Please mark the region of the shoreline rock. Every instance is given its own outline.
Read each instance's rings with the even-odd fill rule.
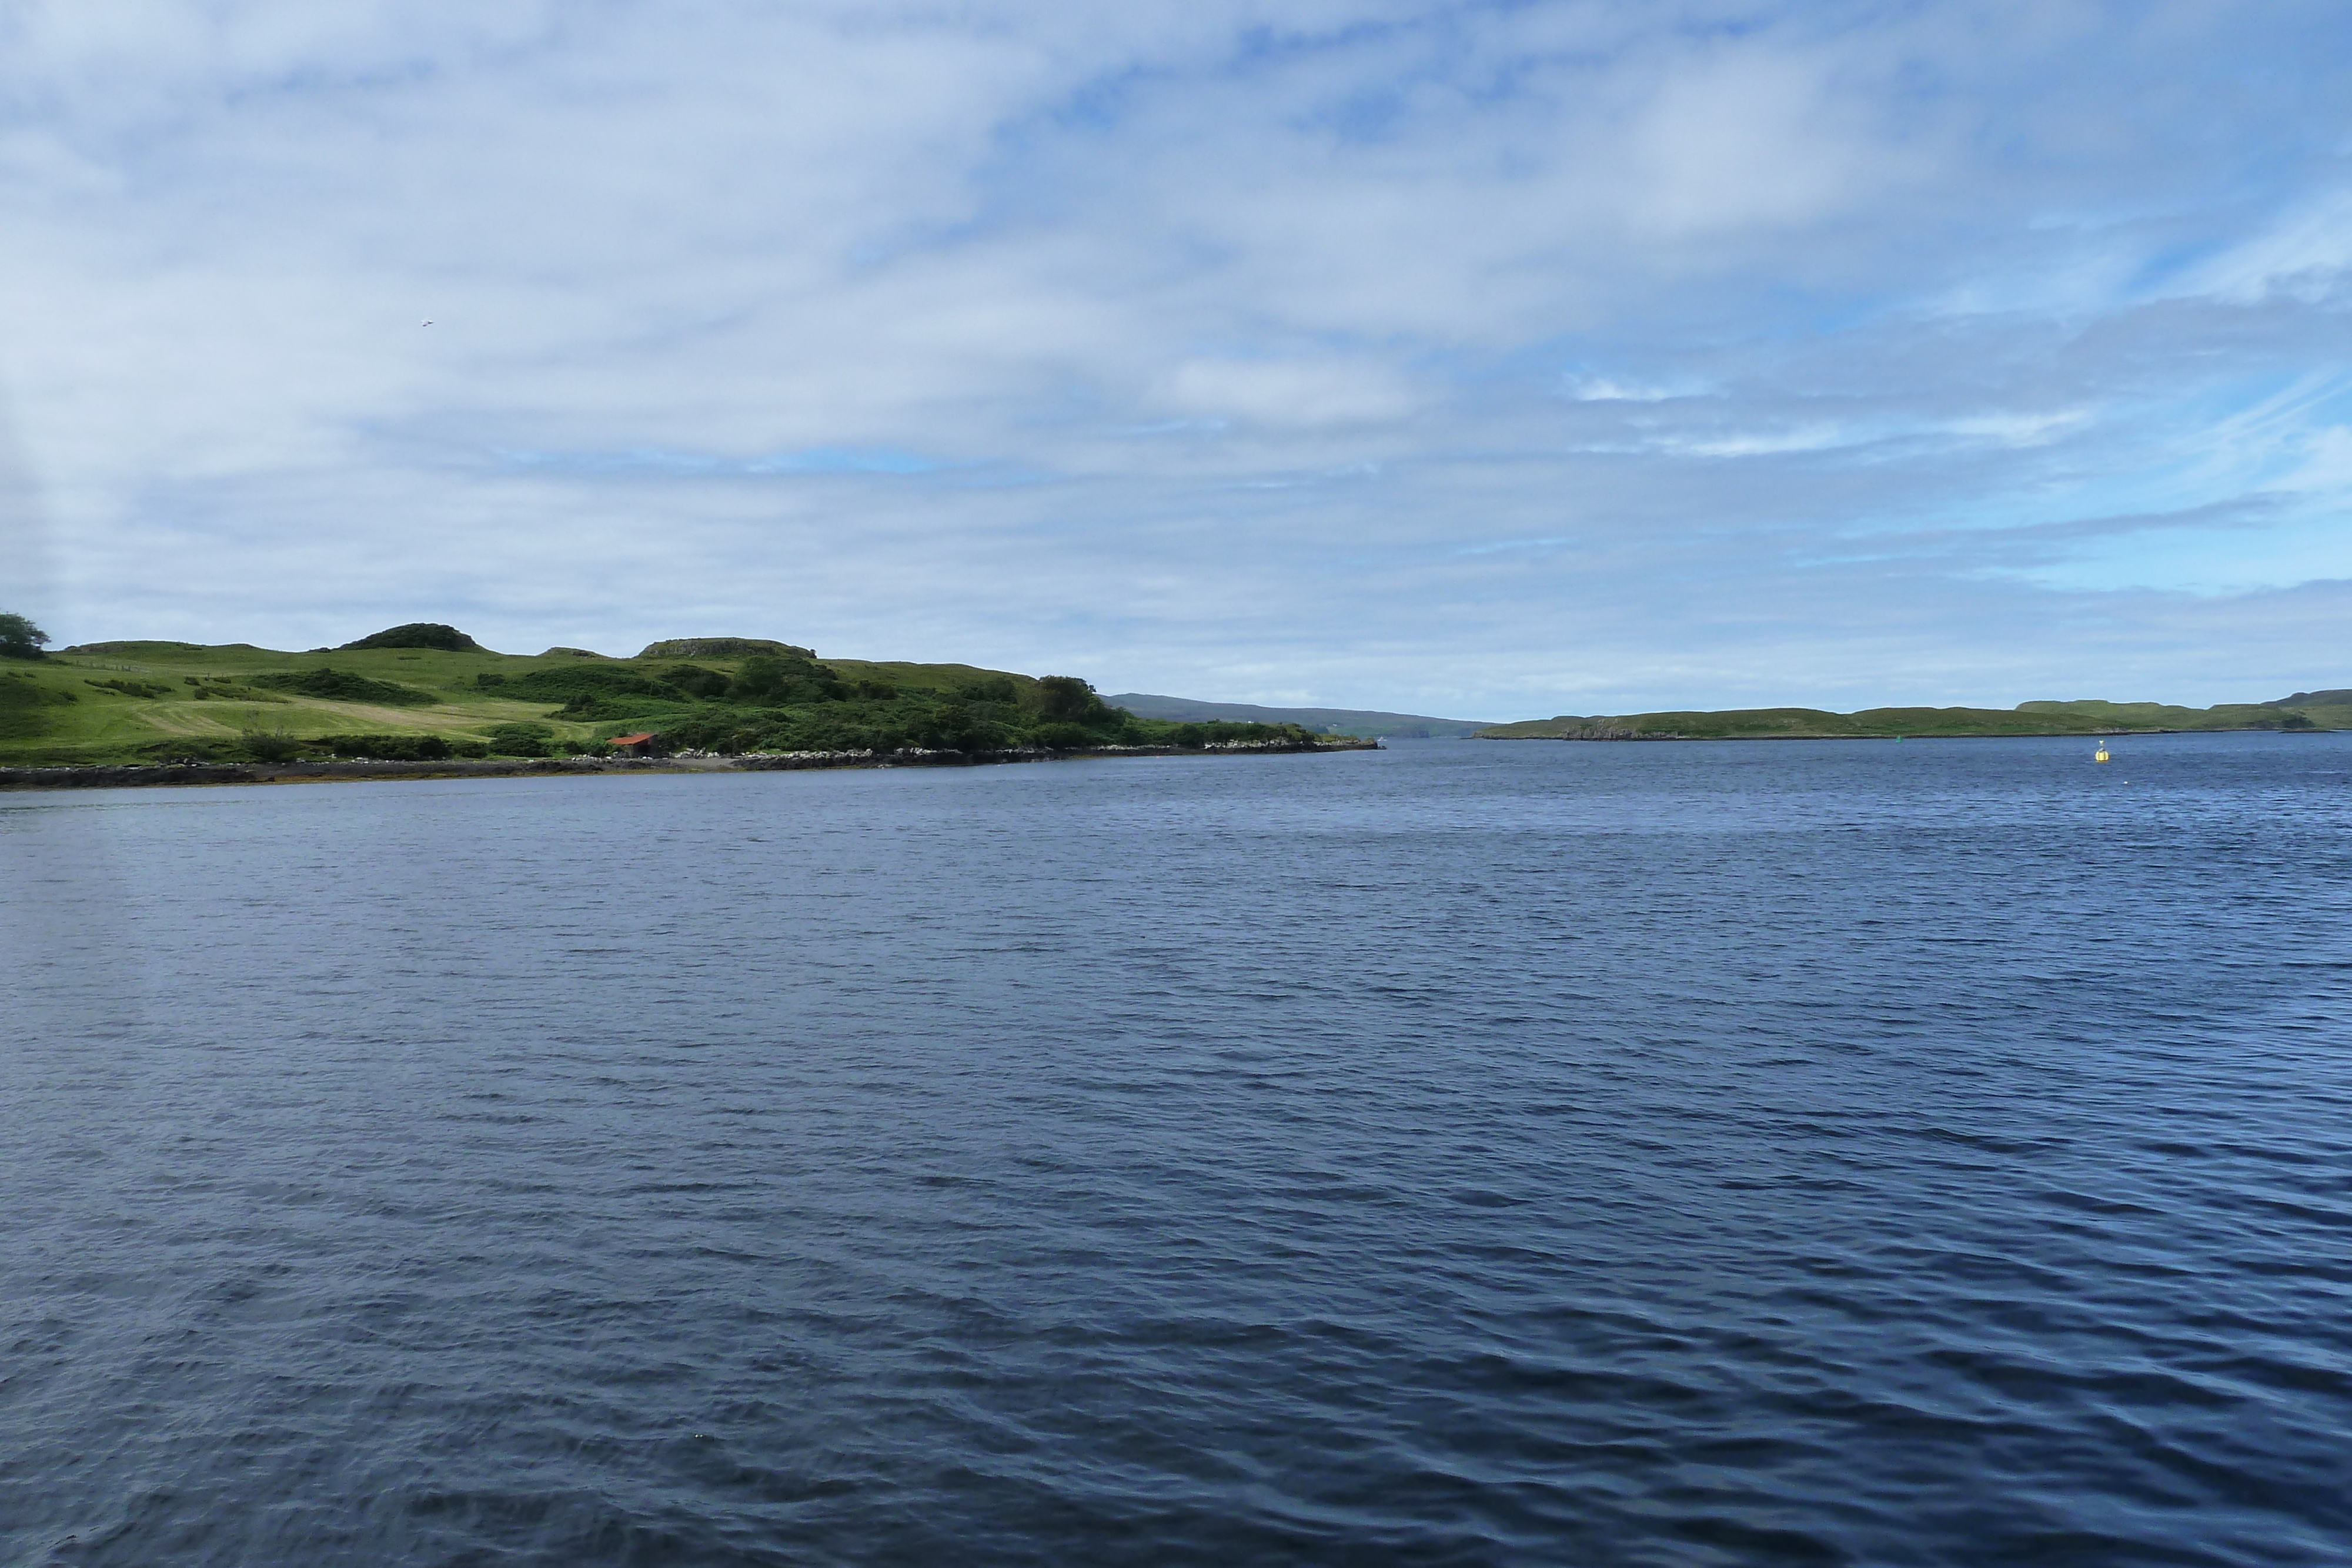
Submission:
[[[518,758],[415,761],[326,760],[314,762],[248,763],[68,764],[47,767],[0,768],[0,790],[254,784],[646,773],[730,772],[908,767],[951,767],[1139,757],[1200,757],[1317,753],[1380,749],[1379,741],[1349,737],[1320,741],[1224,742],[1198,747],[1107,747],[1056,750],[1034,747],[971,753],[929,750],[761,753],[723,757]]]

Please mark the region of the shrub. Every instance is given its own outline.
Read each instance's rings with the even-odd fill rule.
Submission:
[[[330,700],[365,702],[386,706],[423,706],[436,702],[436,696],[413,687],[381,681],[323,665],[306,671],[268,673],[249,677],[250,685]]]
[[[503,674],[488,672],[477,673],[475,679],[478,688],[490,688],[505,685],[508,677]]]
[[[1097,738],[1080,725],[1065,721],[1055,721],[1040,726],[1034,733],[1033,737],[1036,744],[1054,749],[1076,749],[1097,744]]]
[[[1003,748],[1006,738],[1001,728],[956,704],[937,706],[907,726],[907,737],[919,747],[940,750],[971,751]]]
[[[288,761],[299,755],[302,747],[301,743],[286,735],[247,731],[240,738],[240,746],[247,757],[256,761],[273,763]]]
[[[690,696],[701,699],[714,699],[723,696],[729,689],[730,678],[722,673],[690,664],[681,664],[662,672],[664,682]]]
[[[823,701],[843,695],[843,689],[831,671],[804,659],[761,655],[745,660],[726,690],[730,701],[773,706],[797,702]]]
[[[505,684],[507,695],[526,700],[562,702],[601,696],[637,695],[678,699],[684,695],[674,688],[628,670],[598,664],[543,667],[519,675]]]
[[[526,721],[495,724],[485,732],[488,749],[499,755],[524,757],[540,757],[547,754],[547,741],[553,732],[546,725]]]

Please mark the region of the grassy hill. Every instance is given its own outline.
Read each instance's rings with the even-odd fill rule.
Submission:
[[[1477,732],[1479,738],[1630,739],[1776,738],[2089,735],[2213,730],[2317,730],[2352,728],[2352,689],[2295,694],[2270,703],[2222,705],[2202,710],[2152,703],[2115,703],[2102,700],[2031,701],[2008,710],[1954,707],[1886,707],[1843,714],[1801,708],[1657,712],[1624,716],[1564,716],[1487,727]]]
[[[652,731],[669,747],[728,753],[877,749],[982,750],[1031,745],[1066,748],[1110,744],[1188,746],[1231,739],[1309,738],[1298,726],[1176,723],[1141,718],[1103,702],[1084,681],[949,664],[814,658],[807,649],[760,639],[702,638],[657,643],[632,659],[558,647],[532,656],[493,653],[446,626],[396,627],[337,649],[298,653],[257,647],[135,640],[78,645],[43,657],[0,659],[0,767],[165,760],[274,761],[336,756],[394,759],[568,755],[607,750],[614,735]]]
[[[1368,737],[1414,738],[1469,736],[1484,727],[1485,722],[1376,711],[1308,707],[1267,707],[1244,704],[1218,703],[1128,692],[1105,699],[1142,717],[1198,722],[1232,721],[1299,725],[1310,730]]]

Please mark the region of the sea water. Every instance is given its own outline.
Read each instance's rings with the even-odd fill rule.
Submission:
[[[0,1077],[0,1562],[49,1564],[2346,1563],[2352,1541],[2352,735],[2126,737],[2099,766],[2086,739],[1688,744],[1400,743],[1381,753],[803,774],[616,777],[0,796],[5,1038]]]

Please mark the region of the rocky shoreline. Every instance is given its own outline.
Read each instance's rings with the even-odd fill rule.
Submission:
[[[1196,747],[1118,746],[1055,750],[1035,747],[975,752],[929,750],[804,752],[713,756],[409,761],[332,760],[258,763],[205,762],[0,768],[0,790],[252,784],[665,772],[719,772],[964,766],[1135,757],[1194,757],[1313,753],[1380,749],[1379,741],[1347,737],[1315,741],[1232,741]]]

